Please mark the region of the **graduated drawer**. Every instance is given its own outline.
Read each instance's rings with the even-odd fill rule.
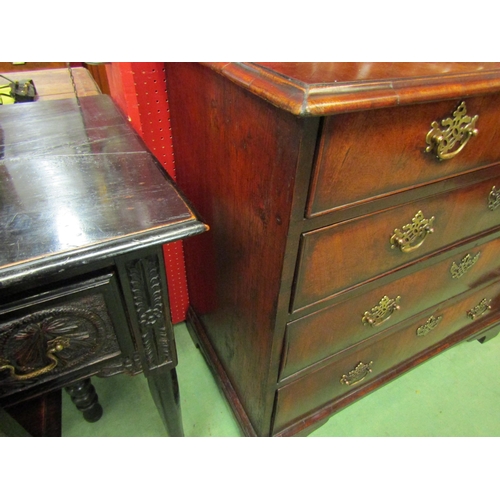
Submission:
[[[448,177],[455,174],[497,162],[500,158],[500,94],[487,96],[386,109],[326,117],[324,123],[312,183],[307,215],[314,216],[345,206]],[[463,138],[468,141],[452,159],[439,160],[432,145],[427,143],[427,135],[433,129],[432,123],[437,121],[438,128],[446,135],[447,129],[450,134],[455,126],[442,125],[442,119],[451,118],[461,103],[465,101],[466,113],[464,117],[457,116],[454,123],[458,129],[466,127],[477,129],[477,136],[464,133]],[[472,119],[477,115],[477,121],[468,125],[462,120],[467,116]],[[455,152],[462,144],[458,142],[446,155]],[[425,152],[431,146],[432,152]]]
[[[460,189],[442,193],[423,199],[303,234],[301,244],[292,308],[295,311],[416,260],[428,254],[500,225],[500,174],[495,177]]]
[[[50,292],[40,293],[26,299],[4,306],[0,310],[0,396],[5,396],[68,374],[83,367],[120,355],[121,351],[118,343],[112,317],[118,315],[124,319],[124,311],[116,300],[117,288],[114,275],[108,274],[99,277],[56,289]],[[113,312],[108,304],[113,300]]]
[[[371,336],[441,302],[472,289],[479,283],[486,283],[500,278],[500,238],[482,245],[477,246],[465,252],[461,249],[450,254],[446,258],[415,273],[403,277],[359,295],[352,297],[291,322],[287,325],[280,380],[312,364]]]
[[[327,362],[319,364],[317,369],[312,369],[302,377],[277,390],[276,415],[273,433],[279,432],[298,419],[304,417],[343,396],[352,389],[371,382],[383,374],[436,344],[448,336],[489,316],[500,314],[500,282],[470,294],[450,304],[428,310],[416,319],[407,321],[405,326],[390,329],[334,356]]]

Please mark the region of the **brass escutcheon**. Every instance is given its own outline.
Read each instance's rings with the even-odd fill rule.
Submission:
[[[46,355],[51,361],[51,363],[41,368],[25,374],[17,374],[15,367],[9,364],[0,365],[0,371],[5,370],[9,370],[13,379],[21,381],[35,378],[44,374],[48,373],[57,367],[59,361],[55,355],[57,353],[70,345],[69,339],[61,337],[59,337],[47,342],[47,348]],[[0,359],[0,362],[9,363],[5,360]]]
[[[373,364],[373,361],[371,361],[367,364],[361,362],[352,370],[348,374],[341,377],[340,382],[342,384],[351,386],[356,384],[362,381],[368,374],[372,372],[371,368]]]
[[[480,303],[473,308],[467,312],[467,316],[472,320],[474,320],[479,317],[483,315],[492,308],[490,304],[492,300],[484,298],[485,299],[482,299]]]
[[[424,150],[428,153],[432,153],[440,160],[447,160],[456,156],[465,146],[471,137],[477,135],[478,131],[475,127],[479,115],[473,117],[467,116],[466,102],[462,102],[453,113],[453,117],[444,118],[441,122],[442,129],[437,121],[432,122],[431,129],[427,134],[426,139],[427,148]]]
[[[478,252],[473,258],[470,253],[463,257],[459,264],[453,262],[450,271],[452,278],[457,279],[461,277],[476,264],[481,254]]]
[[[442,315],[437,317],[431,316],[424,325],[421,326],[417,328],[416,335],[419,336],[425,336],[431,331],[438,326],[438,325],[442,319]]]
[[[488,208],[492,211],[496,210],[500,205],[500,190],[497,190],[495,186],[493,186],[492,189],[489,194],[488,201]]]
[[[390,319],[390,318],[394,312],[400,309],[399,303],[401,298],[402,297],[398,296],[394,299],[390,299],[388,296],[384,296],[379,302],[379,304],[371,309],[371,311],[366,311],[362,317],[362,321],[364,325],[368,325],[373,327],[378,326]]]
[[[416,215],[413,218],[411,223],[404,226],[400,230],[399,228],[395,229],[393,234],[390,239],[391,248],[398,248],[405,253],[409,253],[419,248],[423,243],[428,234],[434,233],[433,225],[435,218],[434,216],[429,219],[424,218],[422,211],[418,211]]]

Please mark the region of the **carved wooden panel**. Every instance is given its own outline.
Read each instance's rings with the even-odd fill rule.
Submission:
[[[160,274],[160,265],[157,255],[151,255],[145,258],[133,260],[127,264],[126,268],[132,294],[138,325],[146,359],[149,367],[154,367],[172,360],[171,350],[165,318],[166,313]]]
[[[92,295],[78,297],[61,304],[45,303],[38,308],[9,320],[0,323],[0,395],[5,395],[15,389],[37,383],[84,365],[88,362],[106,358],[120,352],[113,326],[108,313],[103,293],[97,293]]]

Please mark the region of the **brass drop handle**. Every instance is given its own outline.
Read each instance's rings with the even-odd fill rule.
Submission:
[[[396,228],[390,238],[391,248],[399,248],[404,253],[409,253],[418,249],[424,242],[428,235],[434,232],[433,224],[436,217],[431,217],[430,219],[424,218],[422,211],[418,211],[416,215],[412,218],[412,222],[403,226],[402,229]]]
[[[492,211],[496,210],[500,205],[500,189],[497,190],[495,185],[494,187],[493,185],[492,189],[489,194],[488,199],[488,208]]]
[[[70,342],[68,339],[61,337],[57,337],[47,343],[48,351],[47,349],[46,356],[51,360],[50,364],[31,372],[24,374],[17,374],[15,371],[15,367],[9,364],[1,365],[0,367],[0,371],[5,370],[9,370],[11,373],[11,377],[20,381],[32,379],[47,373],[55,369],[59,361],[55,355],[58,352],[69,346]],[[0,361],[6,362],[6,361],[0,359]]]
[[[352,370],[346,375],[345,374],[341,377],[340,382],[341,384],[351,386],[356,384],[360,382],[365,379],[368,374],[372,372],[371,368],[373,364],[373,361],[370,361],[368,364],[361,362]]]
[[[421,337],[425,336],[429,333],[436,328],[441,321],[442,320],[442,316],[438,316],[437,318],[433,316],[431,316],[426,322],[425,324],[417,328],[416,333],[417,336]]]
[[[427,133],[426,140],[427,147],[425,151],[428,153],[432,153],[440,160],[446,160],[451,159],[460,153],[464,148],[472,136],[477,135],[478,131],[475,127],[479,115],[473,117],[467,116],[466,102],[462,102],[453,113],[453,117],[444,118],[441,122],[442,130],[437,120],[431,123],[431,130]]]
[[[484,298],[485,299],[482,299],[480,303],[467,312],[467,316],[472,320],[474,320],[483,315],[487,312],[492,309],[491,305],[490,305],[492,300]]]
[[[371,309],[370,311],[366,311],[362,317],[362,321],[364,325],[368,325],[374,327],[378,326],[384,323],[389,320],[394,312],[400,310],[400,305],[399,305],[401,297],[397,296],[395,299],[391,299],[387,296],[384,296],[379,302],[379,304]]]

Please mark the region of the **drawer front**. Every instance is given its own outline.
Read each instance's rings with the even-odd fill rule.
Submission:
[[[380,287],[321,310],[289,323],[286,331],[281,375],[282,379],[316,362],[359,342],[450,298],[473,289],[479,283],[493,282],[500,277],[500,238],[464,252],[463,250],[455,251],[447,258],[415,273],[387,283]]]
[[[430,253],[444,248],[463,239],[500,225],[500,210],[497,203],[500,186],[500,176],[464,188],[447,192],[349,221],[306,233],[302,237],[292,310],[295,311],[380,275],[407,264]]]
[[[452,101],[334,116],[325,119],[311,190],[307,216],[315,216],[348,205],[409,188],[413,186],[445,178],[451,175],[500,161],[500,95],[495,95]],[[458,110],[455,122],[457,129],[469,126],[466,117],[478,117],[473,126],[478,135],[469,136],[466,131],[463,135],[466,144],[453,158],[441,160],[437,158],[434,148],[429,152],[425,152],[434,142],[429,145],[426,139],[434,121],[445,135],[453,133],[454,125],[442,125],[442,119],[452,118],[461,102],[465,102],[466,112],[463,117],[459,116],[463,110]],[[448,154],[452,154],[460,148],[462,143],[458,142]]]
[[[0,396],[3,397],[65,375],[88,365],[120,355],[120,349],[111,317],[113,313],[108,307],[106,296],[116,293],[114,275],[107,275],[96,279],[88,280],[72,286],[41,294],[14,304],[3,306],[0,312]],[[117,313],[124,315],[123,311]]]
[[[471,293],[450,305],[435,308],[427,311],[425,316],[421,315],[418,320],[410,321],[409,325],[400,329],[394,328],[369,339],[333,357],[327,365],[312,371],[295,381],[278,389],[274,430],[275,434],[293,422],[309,414],[349,392],[353,386],[358,387],[369,382],[403,362],[431,347],[448,336],[475,323],[479,323],[488,316],[500,314],[500,284],[496,283],[489,287]]]

